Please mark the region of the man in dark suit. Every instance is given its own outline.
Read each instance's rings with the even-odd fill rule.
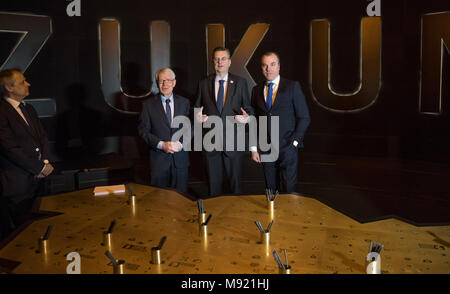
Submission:
[[[271,131],[279,131],[279,139],[277,143],[279,148],[279,155],[277,160],[269,162],[263,162],[262,158],[256,148],[256,146],[251,146],[252,156],[252,160],[256,162],[262,162],[264,170],[266,184],[266,188],[273,191],[278,190],[283,190],[289,193],[294,191],[297,180],[298,149],[303,147],[303,139],[306,131],[310,123],[310,117],[307,105],[299,83],[280,77],[279,73],[280,69],[280,60],[278,54],[274,52],[267,52],[262,57],[261,62],[262,72],[266,79],[265,83],[261,83],[254,87],[252,93],[252,105],[254,108],[256,117],[266,116],[268,120],[268,124],[269,128],[268,133],[270,138]],[[271,121],[273,116],[278,116],[279,120],[279,130],[270,130],[271,126]]]
[[[169,68],[162,68],[156,74],[156,78],[160,93],[151,97],[144,103],[140,118],[138,129],[140,135],[149,146],[150,150],[150,184],[159,187],[172,187],[184,193],[188,191],[188,179],[189,157],[188,152],[183,149],[182,142],[176,141],[172,141],[172,135],[180,129],[172,127],[172,123],[177,116],[183,116],[189,119],[190,111],[190,105],[189,100],[183,97],[173,94],[173,90],[176,84],[175,73]]]
[[[29,95],[29,84],[22,73],[17,68],[0,71],[0,92],[2,96],[0,100],[0,187],[1,191],[0,200],[0,238],[5,237],[21,224],[32,216],[31,211],[34,200],[41,188],[42,179],[46,177],[53,171],[53,167],[48,161],[48,142],[46,134],[32,105],[23,102],[24,98]]]
[[[218,47],[213,50],[212,56],[215,72],[199,82],[195,107],[202,109],[195,118],[198,121],[205,123],[209,116],[216,116],[222,120],[223,132],[221,132],[222,137],[214,140],[221,140],[223,144],[221,150],[204,151],[209,187],[209,196],[217,196],[222,194],[222,186],[225,178],[234,194],[242,194],[242,181],[243,151],[237,151],[237,126],[233,125],[234,130],[232,138],[227,138],[225,130],[227,118],[233,118],[240,123],[245,123],[248,119],[248,115],[253,114],[246,80],[229,72],[231,64],[230,53],[228,49],[222,47]],[[227,140],[234,139],[234,148],[226,149]]]

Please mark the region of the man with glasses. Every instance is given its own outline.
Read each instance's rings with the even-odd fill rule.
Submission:
[[[236,125],[234,125],[234,139],[234,150],[226,150],[227,141],[225,135],[226,121],[227,117],[235,118],[237,122],[244,123],[248,120],[248,116],[253,114],[246,80],[229,72],[231,64],[230,51],[226,48],[222,47],[218,47],[213,50],[212,56],[215,72],[199,82],[195,107],[202,110],[196,115],[195,119],[203,123],[207,121],[208,116],[216,116],[221,118],[223,123],[223,130],[222,134],[223,144],[222,150],[204,151],[209,188],[209,196],[217,196],[222,194],[222,187],[225,181],[230,187],[232,192],[236,194],[242,194],[242,187],[243,151],[237,151],[237,142]]]
[[[180,116],[190,117],[190,104],[189,100],[181,96],[173,95],[173,90],[176,84],[175,73],[169,68],[162,68],[157,71],[156,76],[159,90],[159,94],[153,96],[144,102],[142,111],[140,115],[138,130],[140,135],[148,145],[150,150],[150,184],[159,187],[172,187],[184,193],[188,191],[188,179],[189,155],[187,151],[183,150],[182,142],[176,141],[171,141],[172,135],[180,129],[178,128],[172,128],[173,117]]]
[[[7,69],[0,72],[0,97],[0,118],[0,239],[5,237],[23,223],[32,218],[32,206],[36,197],[41,196],[45,191],[43,179],[53,173],[53,167],[48,160],[48,141],[47,136],[32,105],[23,101],[29,94],[30,85],[19,69]]]

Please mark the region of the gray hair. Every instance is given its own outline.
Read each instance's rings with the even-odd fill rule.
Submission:
[[[162,68],[157,71],[155,75],[156,81],[160,80],[159,79],[159,75],[162,73],[168,73],[174,78],[172,79],[176,79],[176,76],[173,70],[167,67],[168,68]]]
[[[14,68],[10,69],[2,70],[0,73],[0,98],[1,96],[6,97],[4,96],[8,95],[8,91],[6,88],[6,86],[13,86],[14,84],[13,77],[15,73],[21,73],[21,71],[20,70],[16,68]]]

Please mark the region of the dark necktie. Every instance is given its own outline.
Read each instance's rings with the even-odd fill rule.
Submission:
[[[270,82],[269,84],[268,82],[268,92],[266,100],[266,104],[269,111],[270,110],[272,106],[272,101],[273,91],[272,87],[274,83]]]
[[[21,103],[20,102],[19,107],[27,122],[29,127],[34,131],[35,131],[32,119],[31,118],[23,103]]]
[[[170,126],[171,126],[172,118],[172,116],[170,104],[170,100],[168,99],[165,100],[166,104],[166,117],[168,121]]]
[[[219,80],[219,89],[217,97],[217,107],[219,111],[219,113],[221,113],[223,108],[224,92],[224,85],[225,80]]]

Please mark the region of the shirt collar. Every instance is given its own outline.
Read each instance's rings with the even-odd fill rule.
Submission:
[[[279,84],[280,80],[280,75],[279,75],[272,81],[271,82],[276,86]],[[270,81],[266,81],[266,84],[270,83]]]
[[[3,98],[15,108],[15,109],[18,108],[21,103],[11,98],[7,97]],[[25,103],[26,102],[22,101],[23,104],[25,105]]]
[[[173,102],[173,92],[169,98],[167,98],[162,94],[160,94],[161,99],[163,103],[165,103],[167,99],[168,100],[171,102],[169,103]]]
[[[220,78],[217,74],[215,77],[215,83],[219,83],[219,80],[225,80],[225,82],[227,82],[229,73],[228,73],[222,78]]]

